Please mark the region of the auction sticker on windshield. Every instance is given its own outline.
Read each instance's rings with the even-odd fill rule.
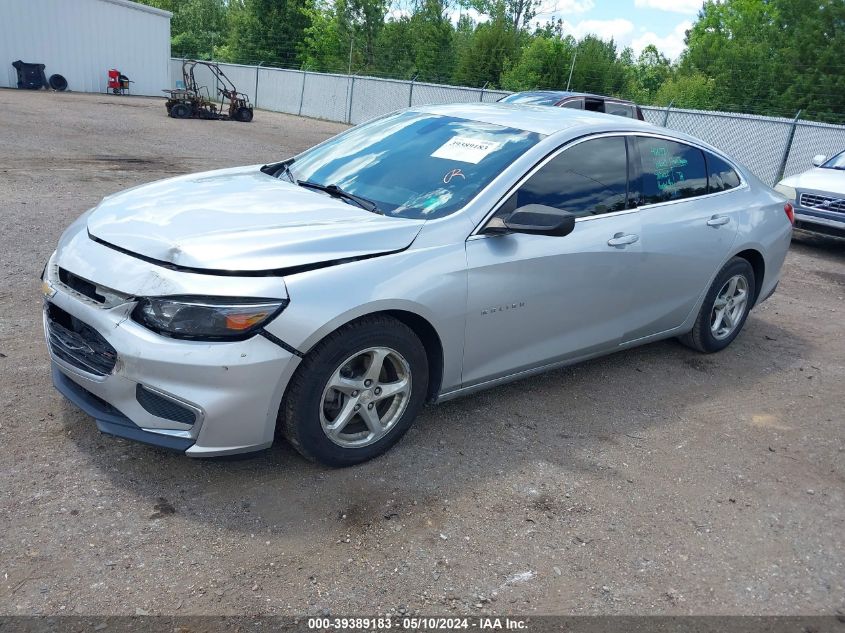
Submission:
[[[476,164],[492,152],[501,147],[501,143],[487,140],[460,136],[456,136],[448,141],[434,152],[430,155],[433,157],[469,163]]]

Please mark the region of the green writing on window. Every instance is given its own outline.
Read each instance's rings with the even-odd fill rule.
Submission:
[[[686,180],[684,169],[688,164],[687,160],[679,156],[673,156],[668,152],[666,147],[660,146],[651,148],[650,152],[653,164],[653,171],[657,179],[657,185],[659,190],[663,191],[671,188],[677,184]]]

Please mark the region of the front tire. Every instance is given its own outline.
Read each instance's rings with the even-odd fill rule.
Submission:
[[[241,122],[251,122],[253,118],[253,109],[245,106],[241,106],[235,110],[234,115],[235,120]]]
[[[716,277],[708,291],[692,330],[680,338],[681,342],[690,347],[704,353],[718,352],[727,347],[736,337],[743,327],[755,299],[755,277],[753,268],[747,260],[739,257],[733,257],[722,269]]]
[[[425,400],[428,380],[428,362],[424,347],[412,329],[392,317],[378,315],[347,324],[325,338],[307,355],[291,380],[280,411],[280,428],[287,440],[307,459],[331,466],[349,466],[369,460],[383,453],[399,440],[412,424]]]

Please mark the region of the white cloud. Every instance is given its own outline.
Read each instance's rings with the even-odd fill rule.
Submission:
[[[634,24],[626,19],[618,18],[609,20],[583,20],[577,23],[564,22],[564,31],[577,39],[580,39],[587,35],[592,34],[606,40],[613,38],[616,44],[630,42],[632,34],[634,30]]]
[[[673,60],[678,58],[684,49],[685,32],[692,27],[692,22],[685,20],[677,25],[668,35],[661,37],[652,32],[646,32],[639,36],[632,39],[630,43],[634,51],[635,55],[639,55],[642,50],[649,44],[655,45],[663,54]]]
[[[591,11],[595,5],[595,0],[542,0],[540,4],[537,8],[537,17],[551,15],[569,15],[585,13]]]
[[[674,12],[694,15],[702,8],[703,0],[635,0],[635,7],[640,8],[649,8],[664,11]]]
[[[561,16],[590,12],[595,7],[595,0],[542,0],[536,10],[536,14],[531,26],[541,26],[549,19],[556,19]],[[476,23],[488,22],[489,18],[487,14],[481,14],[475,9],[460,6],[453,8],[446,13],[455,25],[461,15],[467,15]],[[411,15],[409,11],[404,15]]]
[[[484,23],[489,20],[489,16],[480,13],[473,8],[468,8],[460,7],[456,10],[454,9],[447,11],[447,15],[453,24],[456,25],[462,15],[467,16],[475,23]]]

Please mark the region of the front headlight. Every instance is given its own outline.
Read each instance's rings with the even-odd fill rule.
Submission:
[[[289,301],[276,299],[243,299],[187,296],[172,296],[156,298],[142,298],[131,315],[135,321],[162,335],[175,338],[203,340],[238,340],[248,338],[266,322],[282,311]]]
[[[779,183],[773,188],[778,192],[785,196],[790,202],[795,202],[797,193],[795,188]]]

